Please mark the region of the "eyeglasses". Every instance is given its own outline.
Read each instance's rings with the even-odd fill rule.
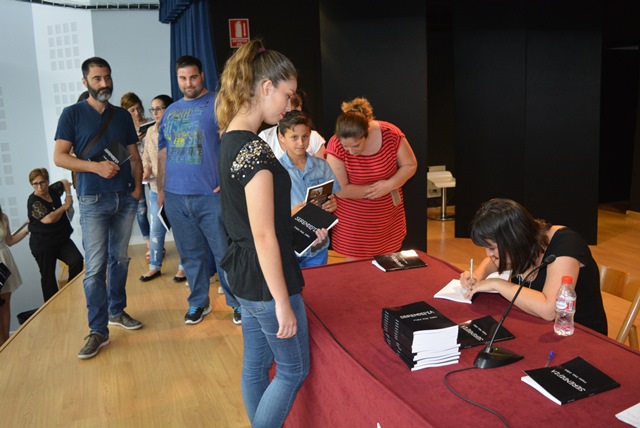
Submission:
[[[158,107],[156,108],[150,108],[149,111],[152,115],[153,114],[157,112],[160,112],[168,107]]]
[[[49,183],[46,182],[48,181],[38,181],[40,182],[36,182],[32,183],[33,187],[38,187],[43,186]]]

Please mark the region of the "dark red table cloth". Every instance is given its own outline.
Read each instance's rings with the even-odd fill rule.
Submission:
[[[444,384],[443,376],[450,371],[472,366],[480,347],[463,350],[459,364],[411,372],[385,343],[381,328],[381,308],[388,306],[397,306],[423,300],[435,307],[456,323],[489,315],[499,320],[509,302],[495,294],[480,294],[471,305],[432,298],[435,293],[459,274],[458,269],[444,262],[421,253],[428,267],[396,272],[382,272],[367,261],[336,264],[303,270],[306,283],[303,295],[307,305],[311,348],[311,371],[295,402],[285,427],[375,427],[378,422],[382,428],[401,427],[493,427],[502,425],[497,417],[456,397]],[[504,325],[517,337],[499,345],[525,356],[523,360],[505,367],[493,369],[475,369],[450,375],[449,382],[459,393],[502,414],[512,427],[569,426],[628,426],[617,419],[614,415],[640,401],[640,354],[600,334],[578,325],[573,336],[559,337],[553,333],[553,323],[529,315],[514,306]],[[555,404],[521,381],[523,370],[543,367],[551,349],[555,354],[553,365],[581,356],[622,384],[619,388],[561,406]]]

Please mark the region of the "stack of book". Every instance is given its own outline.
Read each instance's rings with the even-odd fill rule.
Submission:
[[[447,318],[434,308],[422,301],[402,306],[385,308],[382,311],[382,326],[386,342],[408,367],[413,371],[425,368],[442,366],[458,363],[460,354],[458,340],[459,326]]]

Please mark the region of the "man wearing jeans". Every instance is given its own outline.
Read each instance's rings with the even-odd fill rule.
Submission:
[[[90,332],[85,345],[78,354],[79,359],[93,358],[102,347],[110,343],[108,325],[117,325],[129,330],[142,328],[142,323],[129,316],[124,310],[126,306],[126,284],[129,262],[127,251],[137,207],[142,191],[142,167],[136,144],[138,139],[131,116],[125,109],[113,106],[109,102],[113,89],[110,66],[104,59],[93,56],[82,63],[83,83],[90,94],[87,100],[65,108],[60,116],[55,138],[54,161],[56,165],[78,173],[77,189],[86,265],[83,283],[87,307]],[[124,152],[130,154],[130,159],[119,164],[109,160],[99,161],[86,160],[103,152],[104,147],[116,141],[124,147]],[[102,129],[107,119],[109,121],[101,136],[85,156],[81,156]]]
[[[234,310],[233,319],[234,324],[241,324],[240,305],[228,286],[226,275],[219,265],[227,249],[227,237],[221,214],[218,171],[218,156],[220,144],[217,122],[214,113],[215,94],[208,91],[204,86],[204,75],[200,60],[191,56],[183,56],[177,60],[176,67],[178,83],[184,98],[168,106],[158,128],[158,204],[164,206],[172,228],[175,241],[191,292],[188,298],[189,309],[184,318],[185,324],[197,324],[211,311],[209,293],[210,283],[209,248],[213,253],[220,282],[226,298],[226,303]]]

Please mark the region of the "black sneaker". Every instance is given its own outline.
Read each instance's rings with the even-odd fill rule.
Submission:
[[[185,315],[184,320],[185,324],[196,324],[202,321],[203,317],[211,312],[210,306],[205,307],[190,307],[189,311]]]
[[[131,317],[124,311],[118,316],[114,317],[110,317],[108,323],[110,325],[117,325],[129,330],[133,330],[141,328],[144,325],[140,321],[136,320]]]
[[[84,338],[87,342],[78,354],[78,358],[83,359],[88,359],[93,357],[97,355],[101,347],[105,346],[110,343],[109,338],[105,338],[95,333],[92,333]]]
[[[233,323],[237,325],[243,324],[242,323],[241,308],[239,307],[237,307],[233,309]]]

